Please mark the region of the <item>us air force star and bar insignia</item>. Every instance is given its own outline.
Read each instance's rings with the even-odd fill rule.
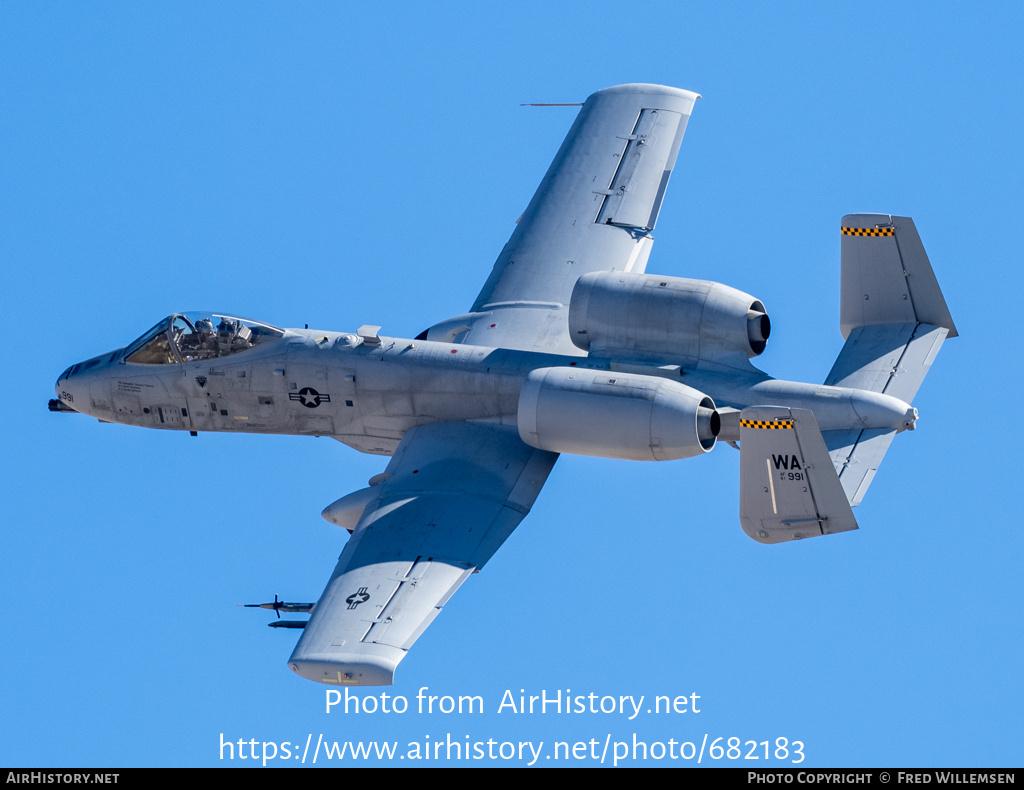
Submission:
[[[309,408],[314,408],[318,406],[322,403],[330,403],[330,396],[327,394],[322,394],[310,387],[304,387],[296,393],[290,393],[288,398],[292,401],[296,401]]]
[[[356,592],[352,594],[345,599],[349,610],[353,610],[359,605],[368,601],[370,597],[367,592],[367,587],[364,586],[359,588]]]

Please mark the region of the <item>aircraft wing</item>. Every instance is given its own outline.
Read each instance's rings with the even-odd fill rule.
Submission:
[[[357,686],[391,684],[397,664],[455,591],[472,572],[482,567],[530,510],[558,455],[532,448],[520,441],[516,428],[482,423],[440,423],[413,428],[406,433],[385,472],[386,477],[365,509],[288,663],[302,677],[325,683]]]
[[[292,669],[307,679],[339,685],[390,685],[397,664],[459,586],[494,553],[530,509],[558,455],[526,446],[514,427],[475,423],[445,423],[416,427],[407,432],[386,471],[387,478],[372,495],[290,659]],[[578,277],[593,271],[644,272],[654,228],[696,93],[654,85],[625,85],[598,91],[587,100],[469,313],[438,324],[426,332],[427,339],[487,346],[579,355],[568,334],[568,305]]]
[[[593,271],[644,272],[653,239],[649,232],[654,228],[691,110],[699,94],[665,86],[633,84],[600,90],[587,99],[544,178],[501,253],[469,314],[452,319],[428,332],[428,338],[488,346],[580,355],[568,336],[568,303],[578,277]]]

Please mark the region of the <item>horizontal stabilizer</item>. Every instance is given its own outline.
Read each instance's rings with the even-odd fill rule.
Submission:
[[[911,403],[947,335],[948,329],[927,324],[896,324],[856,328],[852,331],[824,383],[833,386],[854,388],[887,394]]]
[[[883,458],[896,434],[893,430],[854,430],[843,431],[825,431],[823,435],[841,484],[851,505],[855,506],[859,505],[872,481]]]
[[[768,544],[852,530],[858,527],[812,412],[808,410],[760,406],[743,409],[740,415],[741,470],[740,475],[740,520],[744,532],[756,541]]]
[[[947,329],[926,324],[903,324],[861,327],[853,329],[824,384],[867,390],[894,396],[910,404],[916,394],[946,336]],[[896,432],[883,430],[826,431],[823,435],[842,485],[852,506],[861,502]]]

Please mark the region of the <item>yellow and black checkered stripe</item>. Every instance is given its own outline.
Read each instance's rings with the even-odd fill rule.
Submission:
[[[748,420],[740,419],[740,427],[759,429],[792,429],[793,425],[793,421],[789,420],[767,421],[755,420]]]
[[[842,235],[855,236],[894,236],[894,228],[890,227],[886,228],[853,228],[841,226]]]

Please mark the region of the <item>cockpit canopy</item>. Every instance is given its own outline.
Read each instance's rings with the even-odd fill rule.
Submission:
[[[284,336],[284,330],[268,324],[225,314],[190,312],[174,314],[164,319],[128,347],[125,352],[125,361],[129,363],[150,364],[177,364],[225,357]]]

